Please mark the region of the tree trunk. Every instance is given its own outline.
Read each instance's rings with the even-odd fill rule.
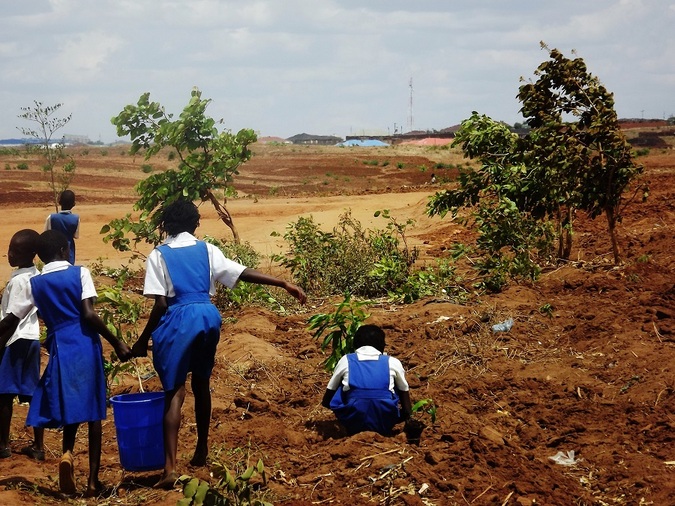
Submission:
[[[572,208],[567,208],[565,222],[563,225],[564,241],[562,258],[566,260],[570,258],[573,241],[573,224],[574,214]]]
[[[608,229],[611,241],[612,249],[614,260],[615,265],[621,264],[621,254],[620,249],[618,244],[618,240],[616,230],[616,218],[614,210],[615,209],[607,207],[609,208],[605,208],[605,213],[607,220],[608,225]]]
[[[224,204],[221,204],[215,196],[211,191],[207,191],[206,197],[212,204],[221,220],[229,227],[233,234],[233,239],[236,244],[240,244],[240,238],[237,230],[234,224],[230,213],[226,208]]]

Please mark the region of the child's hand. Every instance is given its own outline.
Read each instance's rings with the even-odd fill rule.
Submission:
[[[120,340],[115,347],[115,351],[118,357],[122,362],[126,362],[133,357],[131,348],[125,343]]]
[[[288,293],[297,299],[301,304],[305,304],[307,298],[304,290],[300,287],[291,283],[287,283],[285,287]]]
[[[131,357],[146,357],[148,350],[148,345],[147,341],[142,340],[138,340],[131,348]]]

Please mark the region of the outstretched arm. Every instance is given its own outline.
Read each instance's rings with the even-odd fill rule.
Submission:
[[[306,303],[306,294],[302,288],[294,284],[277,277],[265,274],[254,269],[250,268],[246,268],[239,277],[239,279],[246,282],[280,287],[284,289],[302,304]]]
[[[147,356],[148,344],[152,333],[158,325],[162,317],[167,312],[168,305],[166,297],[161,295],[154,295],[155,301],[148,320],[144,329],[140,335],[136,343],[132,347],[132,357],[142,357]]]
[[[112,345],[118,357],[121,361],[127,361],[131,356],[131,351],[127,344],[122,341],[110,331],[103,321],[94,310],[93,298],[90,298],[82,300],[82,318],[107,341]]]

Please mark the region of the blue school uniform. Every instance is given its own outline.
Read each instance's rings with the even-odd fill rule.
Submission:
[[[0,350],[0,394],[18,395],[21,402],[29,401],[35,389],[40,377],[40,358],[39,325],[37,315],[37,311],[33,308],[22,318],[4,350]],[[3,293],[0,311],[0,320],[10,313],[17,315],[27,293],[24,289],[30,284],[30,278],[40,273],[36,267],[15,269]]]
[[[210,377],[214,364],[216,348],[220,337],[221,315],[210,299],[210,267],[206,242],[197,241],[194,245],[176,248],[164,245],[157,248],[161,255],[174,288],[175,295],[167,299],[168,309],[152,334],[153,348],[153,364],[165,391],[173,390],[185,382],[188,372],[207,378]]]
[[[27,417],[27,426],[54,428],[72,424],[101,420],[106,418],[106,384],[100,335],[81,318],[82,284],[80,275],[81,267],[69,266],[65,269],[42,274],[31,278],[31,285],[33,298],[47,329],[46,347],[49,353],[49,361],[34,393]]]
[[[79,223],[79,215],[68,212],[62,212],[58,213],[52,213],[50,216],[50,229],[62,232],[68,239],[70,250],[69,262],[74,265],[75,259],[75,244],[74,237],[78,229]]]
[[[347,355],[349,388],[346,392],[340,384],[330,403],[330,407],[338,418],[351,434],[366,431],[373,431],[386,435],[390,433],[394,425],[401,420],[399,409],[399,396],[389,389],[390,381],[389,356],[385,355],[380,355],[377,360],[358,360],[357,355],[353,353]]]

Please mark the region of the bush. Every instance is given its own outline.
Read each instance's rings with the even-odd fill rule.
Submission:
[[[297,222],[289,224],[284,238],[291,248],[285,255],[275,255],[273,259],[289,269],[297,283],[307,291],[323,296],[346,294],[368,298],[386,296],[409,303],[423,296],[447,292],[458,293],[462,290],[446,289],[455,279],[454,269],[446,267],[415,272],[414,267],[418,254],[417,248],[408,246],[404,230],[414,222],[399,223],[385,210],[374,214],[388,220],[386,228],[381,230],[366,230],[351,215],[349,211],[340,216],[338,224],[331,232],[323,232],[312,218],[300,217]]]

